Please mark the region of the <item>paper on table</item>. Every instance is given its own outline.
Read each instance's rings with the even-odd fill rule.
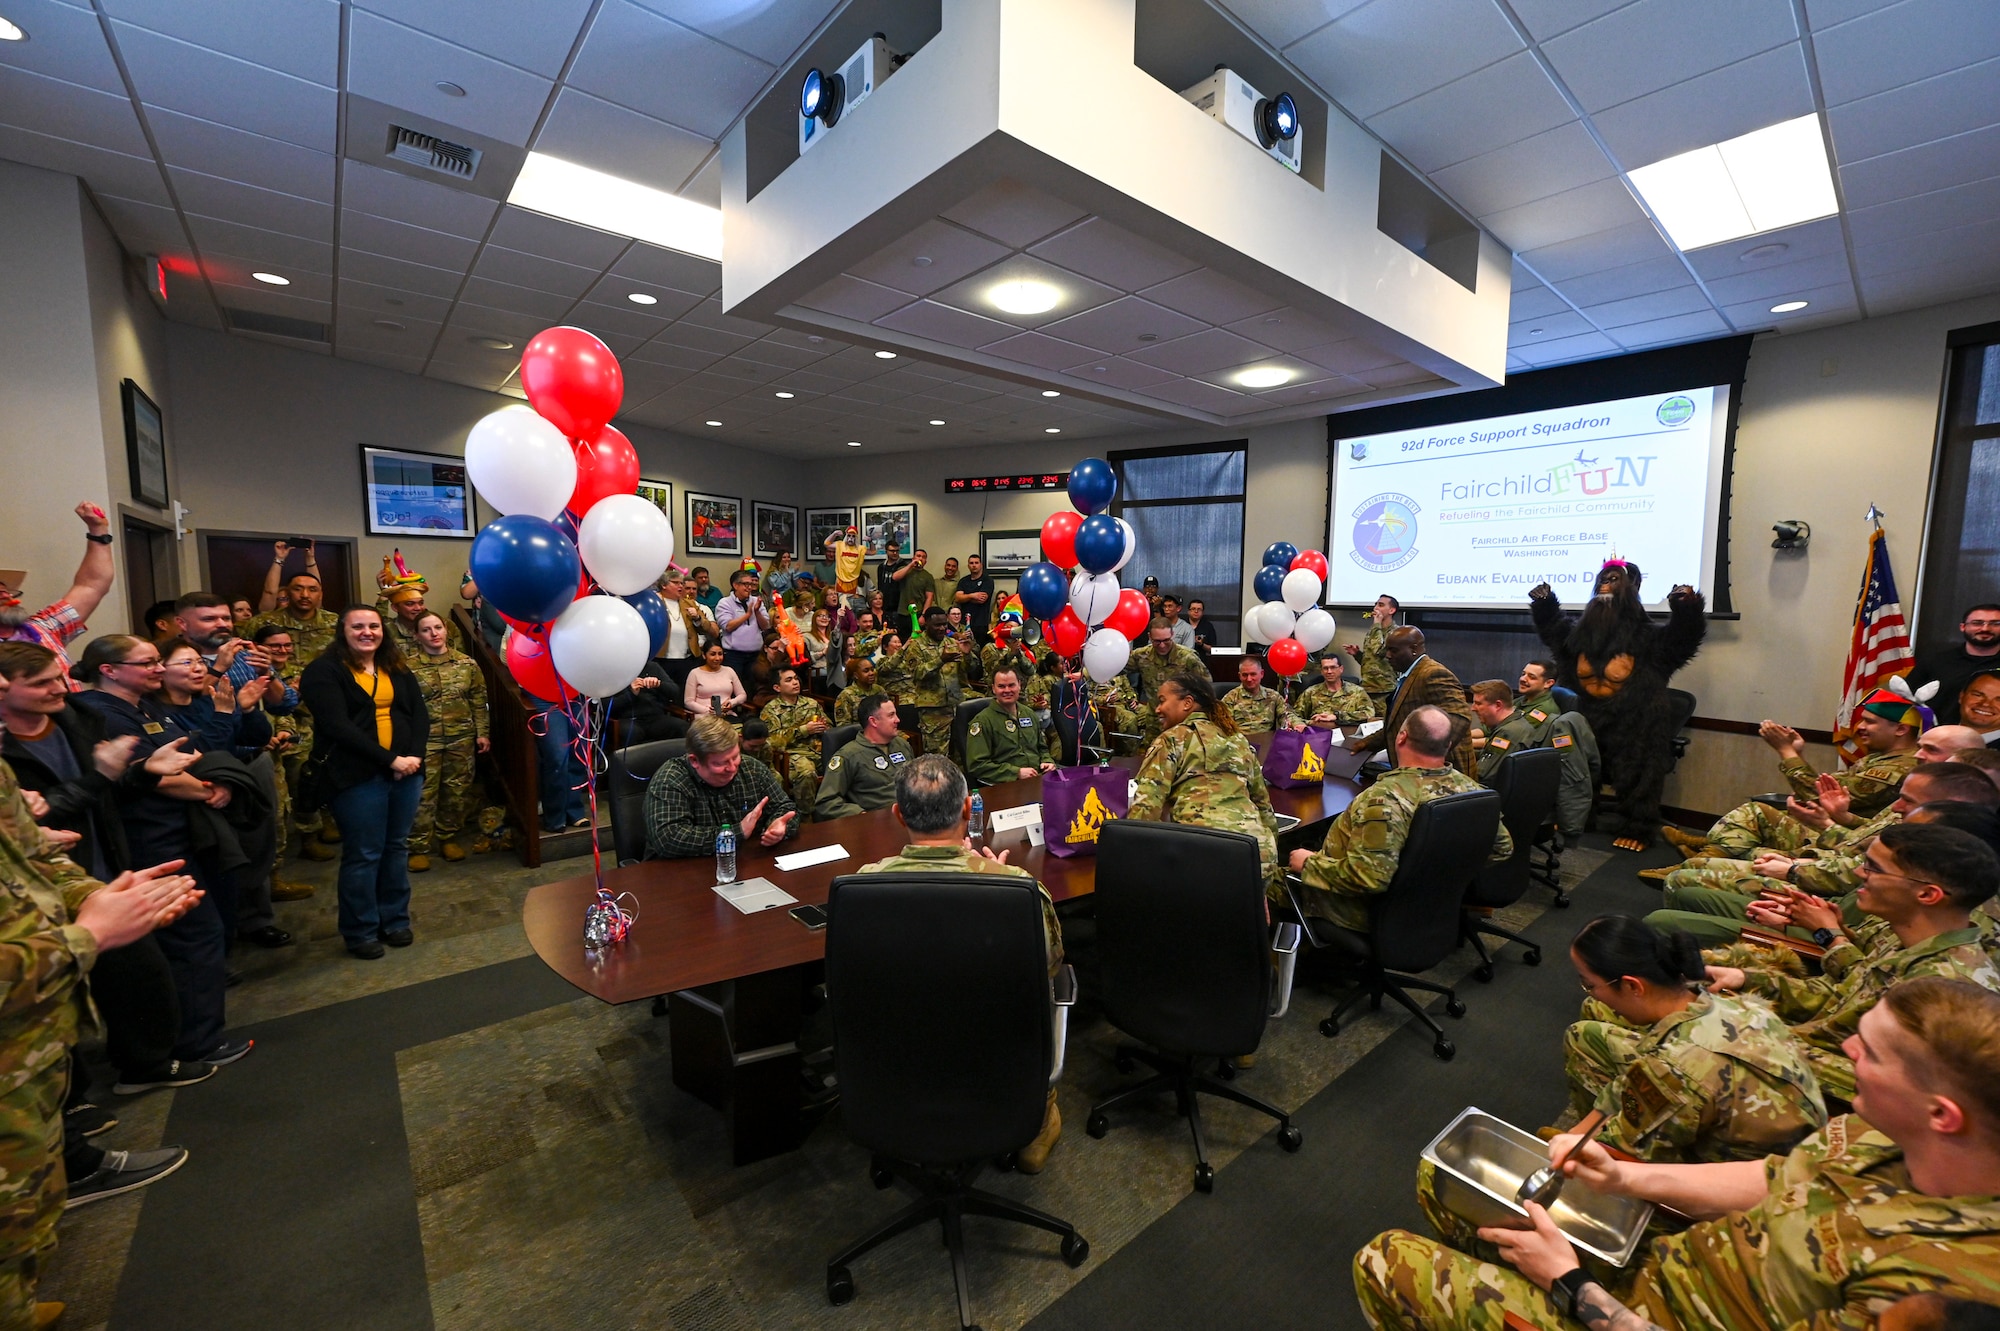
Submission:
[[[848,857],[848,852],[838,843],[818,848],[775,856],[775,864],[780,871],[789,872],[819,864],[840,860]]]
[[[732,883],[715,885],[714,891],[744,914],[756,913],[776,907],[794,904],[797,899],[766,879],[759,877]]]

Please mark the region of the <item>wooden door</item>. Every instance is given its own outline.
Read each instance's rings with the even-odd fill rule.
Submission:
[[[143,636],[150,632],[144,617],[146,609],[156,602],[173,599],[180,592],[171,530],[131,515],[121,515],[121,533],[131,630]]]
[[[279,580],[280,588],[293,575],[305,571],[305,554],[298,537],[279,534],[241,533],[213,534],[204,534],[204,567],[205,589],[227,600],[246,599],[256,607],[274,556],[274,541],[285,540],[292,546]],[[355,543],[350,539],[314,538],[315,553],[324,593],[323,606],[337,612],[353,602]]]

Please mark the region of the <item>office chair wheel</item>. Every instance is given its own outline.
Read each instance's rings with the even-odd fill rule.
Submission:
[[[1495,978],[1495,967],[1489,962],[1477,966],[1473,973],[1476,979],[1482,982],[1489,983]]]
[[[1136,1069],[1136,1062],[1129,1053],[1121,1050],[1114,1056],[1114,1065],[1121,1074],[1130,1074]]]
[[[1448,1000],[1445,1009],[1448,1015],[1454,1018],[1461,1018],[1468,1012],[1465,1004],[1452,995]]]
[[[1302,1132],[1295,1126],[1287,1124],[1279,1133],[1278,1140],[1281,1147],[1288,1153],[1296,1153],[1301,1149],[1303,1142]]]
[[[1340,1028],[1336,1019],[1330,1016],[1319,1023],[1319,1031],[1324,1037],[1331,1038],[1337,1035]]]
[[[852,1300],[855,1294],[855,1286],[850,1270],[844,1266],[829,1268],[826,1279],[826,1290],[829,1303],[835,1306],[845,1305]]]
[[[657,996],[652,1000],[651,1009],[651,1015],[657,1018],[667,1014],[667,1002],[665,996]]]
[[[894,1175],[889,1169],[879,1166],[870,1166],[869,1177],[871,1182],[877,1190],[885,1190],[890,1187],[894,1179]]]
[[[1239,1071],[1229,1058],[1223,1058],[1219,1063],[1217,1071],[1221,1081],[1234,1081]]]
[[[1014,1172],[1017,1166],[1017,1152],[1010,1151],[997,1155],[992,1162],[992,1166],[997,1172],[1006,1173]]]
[[[1203,1162],[1197,1165],[1194,1176],[1194,1187],[1196,1191],[1206,1194],[1212,1193],[1214,1186],[1214,1170],[1208,1163]]]
[[[1094,1139],[1102,1139],[1108,1134],[1108,1117],[1101,1113],[1093,1113],[1086,1122],[1086,1134]]]
[[[1522,957],[1523,964],[1529,966],[1540,966],[1542,959],[1542,953],[1540,947],[1534,947],[1526,951]]]
[[[1568,908],[1571,904],[1571,900],[1568,894],[1559,890],[1555,893],[1553,903],[1556,907],[1563,908]]]
[[[1061,1249],[1063,1259],[1068,1266],[1073,1269],[1080,1267],[1089,1258],[1090,1248],[1088,1242],[1080,1234],[1072,1233],[1064,1237]]]
[[[1454,1043],[1447,1038],[1441,1037],[1434,1043],[1433,1050],[1435,1055],[1441,1060],[1450,1061],[1454,1058],[1456,1051]]]

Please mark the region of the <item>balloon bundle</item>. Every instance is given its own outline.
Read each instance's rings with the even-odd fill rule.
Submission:
[[[1105,512],[1116,493],[1117,476],[1108,462],[1090,457],[1072,467],[1066,489],[1076,511],[1053,513],[1043,524],[1040,539],[1044,559],[1021,573],[1017,594],[1026,613],[1043,622],[1043,638],[1065,660],[1081,655],[1084,670],[1097,683],[1108,683],[1127,666],[1133,641],[1146,631],[1153,612],[1142,592],[1121,588],[1116,574],[1129,563],[1136,549],[1136,534],[1130,524]]]
[[[1249,642],[1267,644],[1266,658],[1272,670],[1282,678],[1292,680],[1304,670],[1311,655],[1334,641],[1336,621],[1319,605],[1329,568],[1325,554],[1315,550],[1301,551],[1288,541],[1276,541],[1266,548],[1261,568],[1253,579],[1253,590],[1261,601],[1244,616],[1244,633]]]
[[[595,901],[586,908],[584,938],[586,948],[593,951],[624,941],[636,921],[638,906],[635,898],[628,892],[614,896],[600,884]]]

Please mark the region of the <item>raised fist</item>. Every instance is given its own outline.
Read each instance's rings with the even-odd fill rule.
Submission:
[[[1552,599],[1554,595],[1553,590],[1547,582],[1543,582],[1532,588],[1529,594],[1532,600],[1547,600]]]
[[[1698,608],[1705,603],[1705,598],[1693,586],[1685,584],[1677,584],[1669,592],[1668,599],[1669,605],[1678,606],[1692,603]]]

